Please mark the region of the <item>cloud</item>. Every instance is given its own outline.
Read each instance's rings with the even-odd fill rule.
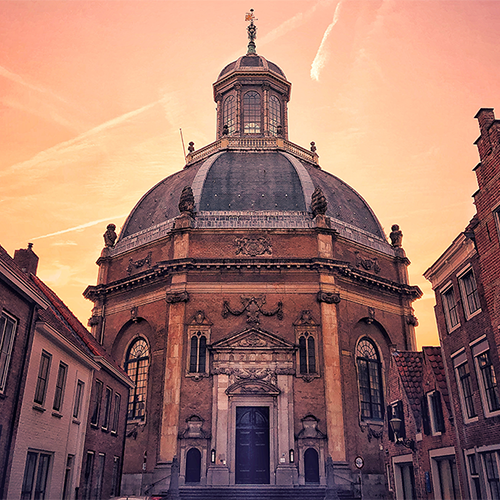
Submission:
[[[333,19],[331,24],[327,28],[323,36],[322,40],[315,57],[312,63],[311,68],[310,75],[313,80],[319,81],[320,73],[326,62],[328,55],[328,51],[326,47],[326,42],[333,28],[337,23],[339,18],[341,6],[344,0],[340,0],[336,7]]]
[[[88,228],[107,221],[121,219],[125,218],[129,214],[121,214],[123,215],[109,217],[89,222],[70,228],[40,236],[34,237],[30,240],[39,240],[39,239],[51,237],[71,232],[78,231]]]

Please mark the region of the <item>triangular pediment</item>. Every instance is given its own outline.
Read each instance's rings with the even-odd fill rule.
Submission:
[[[249,395],[278,396],[281,392],[275,385],[259,380],[243,380],[237,382],[233,384],[226,390],[226,394],[231,396],[238,395]]]
[[[295,345],[269,332],[254,328],[251,328],[216,342],[212,345],[212,349],[217,350],[225,350],[229,349],[233,350],[237,349],[246,350],[274,349],[287,350],[295,350]]]

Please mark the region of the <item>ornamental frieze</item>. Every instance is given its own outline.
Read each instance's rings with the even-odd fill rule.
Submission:
[[[368,271],[373,271],[378,274],[381,270],[381,268],[378,262],[378,259],[376,258],[371,259],[367,258],[365,259],[361,257],[359,252],[357,251],[355,252],[356,258],[356,267],[360,268],[360,267]]]
[[[129,275],[135,270],[143,268],[145,266],[148,268],[152,267],[151,266],[151,262],[152,252],[149,252],[145,258],[135,261],[134,262],[132,258],[129,259],[129,263],[127,268],[127,272]]]
[[[186,290],[182,292],[178,292],[168,293],[166,295],[166,302],[172,304],[182,302],[188,302],[189,300],[189,294]]]
[[[223,304],[222,316],[225,320],[230,315],[239,316],[246,312],[247,318],[247,323],[253,326],[256,326],[260,324],[260,314],[270,317],[276,315],[279,320],[283,320],[283,305],[281,300],[274,309],[265,311],[262,306],[266,303],[265,296],[253,297],[245,297],[241,296],[241,301],[244,307],[240,309],[232,309],[228,301],[224,301]]]
[[[236,255],[245,255],[254,257],[267,254],[272,256],[272,247],[271,243],[269,239],[265,237],[253,238],[248,238],[239,238],[235,239]]]

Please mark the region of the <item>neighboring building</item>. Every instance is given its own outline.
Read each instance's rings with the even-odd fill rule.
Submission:
[[[461,499],[456,457],[456,439],[451,405],[440,347],[424,347],[421,352],[409,351],[393,351],[388,381],[387,408],[387,426],[383,444],[386,451],[386,467],[388,484],[393,496],[397,500],[414,499]]]
[[[26,377],[33,338],[34,326],[39,309],[46,309],[49,305],[47,300],[29,280],[27,276],[0,245],[0,498],[4,498],[8,487],[12,460],[12,453],[16,443],[21,400],[24,394]],[[26,265],[26,254],[32,255],[30,272],[36,272],[37,258],[30,247],[26,250],[19,250],[15,253],[18,257],[23,256],[22,263]]]
[[[481,161],[475,168],[479,189],[473,196],[477,212],[464,232],[460,234],[443,254],[425,273],[425,277],[430,280],[436,295],[436,315],[440,340],[452,397],[458,446],[459,473],[464,498],[486,498],[491,499],[500,497],[500,393],[497,381],[500,371],[499,349],[500,333],[500,122],[496,120],[492,109],[481,109],[476,116],[479,122],[481,134],[476,142]]]
[[[15,437],[9,451],[10,462],[6,467],[8,481],[3,496],[7,499],[57,499],[71,500],[83,497],[77,493],[81,482],[83,456],[87,457],[89,447],[95,449],[99,458],[98,468],[115,480],[94,486],[93,492],[83,498],[102,499],[117,494],[123,454],[125,423],[125,409],[119,400],[128,398],[128,388],[134,386],[123,371],[117,367],[103,349],[56,295],[35,274],[38,259],[29,246],[28,250],[17,251],[13,260],[3,251],[0,256],[3,277],[5,263],[10,267],[12,281],[19,287],[23,283],[25,295],[29,292],[43,308],[30,317],[33,321],[30,345],[22,350],[26,372],[24,379],[13,362],[17,358],[17,365],[22,366],[15,351],[10,359],[10,377],[16,374],[24,389],[19,395],[17,413],[12,410],[10,424],[15,430]],[[90,404],[93,379],[102,379],[106,384],[103,402],[106,414],[98,440],[87,429],[87,420],[93,416],[94,406]],[[24,328],[25,319],[12,313],[24,313],[22,306],[2,294],[3,311],[1,317],[13,318]],[[2,364],[8,349],[6,328],[3,322]],[[34,266],[24,265],[30,258]],[[107,430],[104,424],[105,420],[109,422]]]
[[[413,301],[421,295],[419,288],[408,285],[408,261],[401,246],[401,232],[394,226],[390,243],[368,204],[348,185],[320,168],[314,144],[309,151],[289,141],[287,109],[291,86],[280,67],[256,54],[251,22],[249,52],[224,68],[213,87],[217,110],[217,141],[197,151],[191,143],[184,169],[162,181],[143,196],[126,221],[117,240],[113,225],[109,225],[100,259],[98,285],[88,287],[84,295],[95,303],[91,322],[93,334],[120,363],[136,385],[128,401],[128,418],[122,494],[164,492],[178,480],[181,487],[234,487],[259,484],[275,488],[311,487],[321,492],[332,481],[349,496],[358,494],[358,466],[363,465],[363,485],[373,498],[386,498],[384,456],[381,445],[391,349],[415,349]]]

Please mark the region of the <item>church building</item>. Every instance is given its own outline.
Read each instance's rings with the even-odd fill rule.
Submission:
[[[114,225],[107,226],[96,286],[89,286],[83,295],[95,303],[90,321],[94,337],[112,354],[136,385],[129,396],[122,494],[160,494],[169,490],[174,499],[186,491],[256,488],[329,491],[334,490],[348,498],[386,498],[382,439],[386,404],[386,383],[392,350],[416,350],[412,302],[422,295],[418,287],[409,284],[401,230],[394,224],[389,240],[371,208],[353,188],[320,167],[314,142],[308,150],[288,140],[288,107],[291,85],[281,68],[256,52],[256,27],[250,14],[248,53],[223,68],[212,88],[217,106],[216,141],[196,151],[191,143],[184,168],[155,185],[134,207],[117,238]]]

